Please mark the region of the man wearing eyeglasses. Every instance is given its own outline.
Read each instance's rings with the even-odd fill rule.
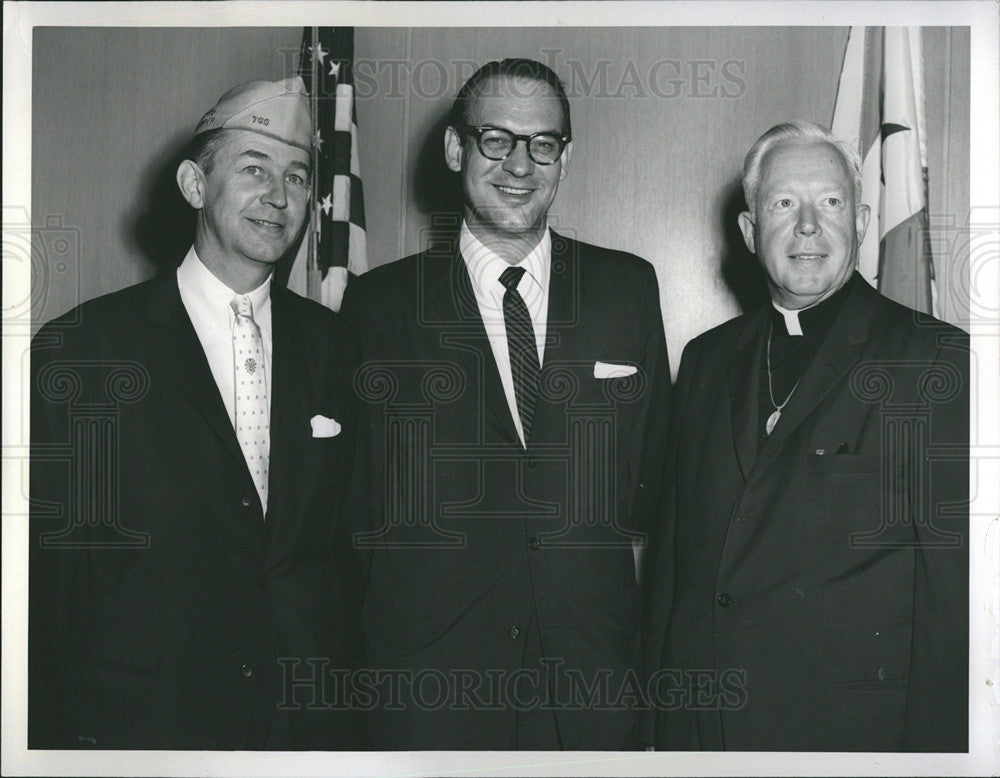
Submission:
[[[363,620],[375,692],[366,698],[373,746],[383,749],[636,749],[643,696],[636,671],[639,600],[634,549],[643,546],[658,503],[664,456],[669,374],[656,277],[651,265],[633,255],[577,242],[548,228],[548,214],[573,152],[569,105],[563,85],[550,69],[532,60],[510,59],[485,65],[459,90],[444,138],[445,162],[460,177],[464,200],[462,223],[456,241],[368,272],[348,288],[342,312],[360,326],[363,367],[356,381],[370,415],[366,479],[356,487],[368,519],[354,545],[365,554],[368,588]]]

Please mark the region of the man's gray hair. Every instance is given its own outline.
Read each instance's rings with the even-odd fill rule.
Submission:
[[[756,197],[760,181],[762,163],[767,154],[778,145],[787,142],[795,143],[824,142],[834,148],[843,161],[853,183],[855,209],[860,208],[862,193],[862,161],[858,152],[851,144],[838,139],[827,129],[821,125],[799,120],[795,120],[776,125],[764,133],[749,150],[744,162],[742,184],[750,216],[755,218]]]

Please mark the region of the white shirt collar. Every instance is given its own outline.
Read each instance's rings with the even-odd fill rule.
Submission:
[[[467,223],[463,220],[459,238],[459,248],[468,270],[477,298],[482,298],[486,292],[500,301],[505,290],[499,279],[504,270],[512,265],[500,257],[482,243],[469,229]],[[525,268],[526,273],[518,285],[523,297],[527,297],[524,285],[526,277],[532,285],[534,292],[540,295],[542,300],[547,299],[552,244],[550,231],[546,228],[539,242],[524,259],[512,266]]]
[[[804,334],[799,320],[799,315],[802,310],[806,310],[812,306],[801,309],[787,309],[780,306],[772,300],[773,307],[782,315],[788,334],[794,336],[800,336]]]
[[[226,311],[234,315],[231,306],[233,299],[239,295],[214,275],[203,263],[192,245],[177,271],[178,284],[184,287],[186,294],[201,310],[211,312],[213,318],[222,316]],[[255,320],[270,302],[270,282],[273,274],[269,274],[265,281],[255,289],[245,295],[251,299]]]

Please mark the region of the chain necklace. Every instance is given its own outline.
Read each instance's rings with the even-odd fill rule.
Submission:
[[[771,413],[766,422],[765,427],[766,433],[769,437],[780,418],[783,409],[790,400],[800,381],[797,381],[781,404],[776,403],[774,399],[772,384],[771,359],[771,345],[772,341],[773,327],[770,327],[768,335],[766,361],[769,396],[770,403],[775,410]]]

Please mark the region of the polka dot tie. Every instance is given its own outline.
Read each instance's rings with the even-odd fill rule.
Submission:
[[[235,389],[236,393],[235,420],[236,433],[265,512],[267,507],[269,450],[269,412],[261,332],[253,317],[252,303],[247,296],[238,296],[230,303],[236,315],[233,333],[233,348],[235,368]]]

